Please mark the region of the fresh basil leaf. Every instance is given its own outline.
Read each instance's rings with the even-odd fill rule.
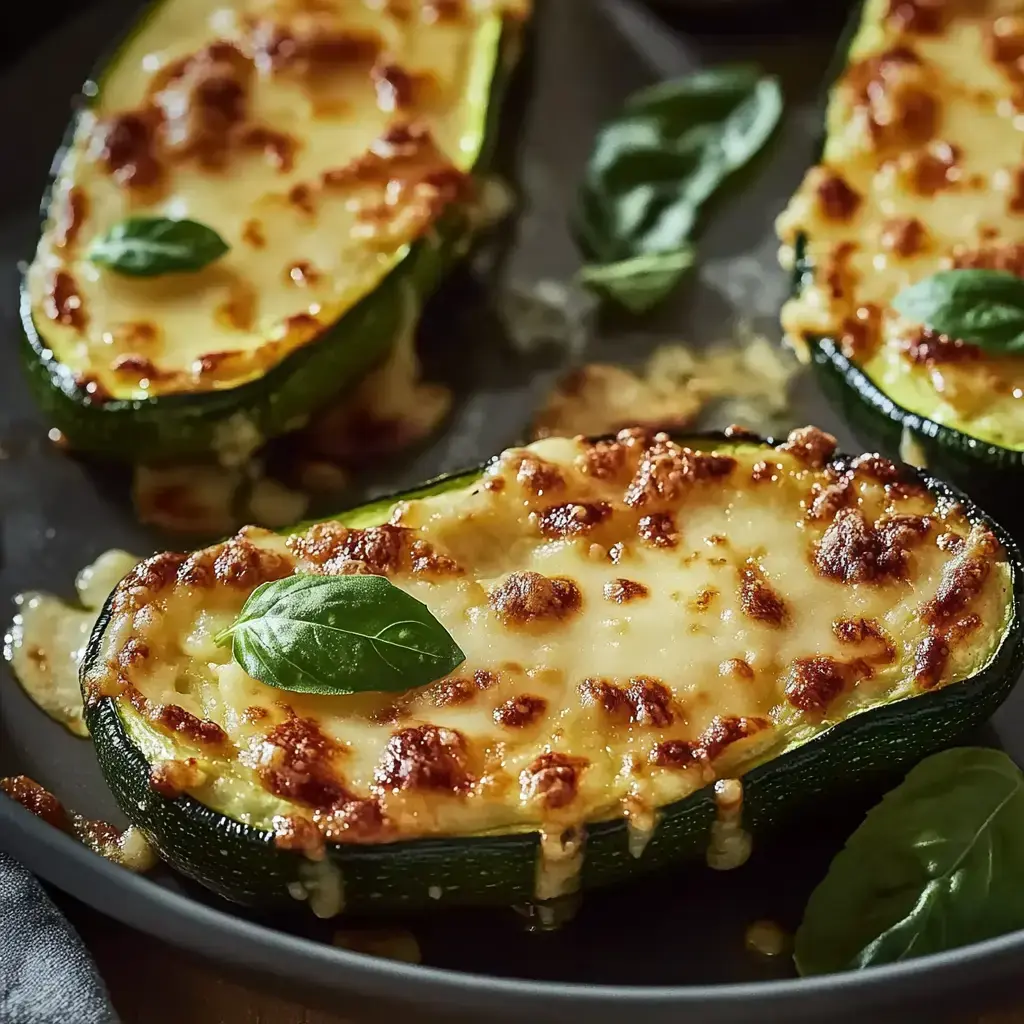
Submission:
[[[1024,928],[1024,813],[1024,775],[1005,753],[993,749],[957,748],[932,756],[915,767],[901,784],[872,809],[831,864],[829,872],[811,896],[795,938],[795,959],[801,975],[812,975],[898,961],[956,947]]]
[[[943,270],[913,284],[896,295],[892,305],[903,316],[942,334],[993,351],[1009,353],[1024,352],[1024,279],[1005,271],[977,269]]]
[[[619,262],[596,265],[585,265],[579,275],[580,282],[592,290],[613,300],[633,313],[642,314],[661,302],[674,288],[684,273],[694,262],[695,250],[687,245],[675,251],[639,256]]]
[[[217,644],[231,643],[233,659],[252,677],[279,689],[318,694],[347,694],[365,691],[405,691],[443,677],[464,661],[465,656],[452,637],[423,604],[379,575],[329,576],[297,575],[260,585],[248,598],[236,623],[216,637]]]
[[[659,280],[686,247],[703,205],[727,178],[762,148],[777,124],[782,110],[782,97],[777,81],[749,65],[712,68],[638,92],[627,101],[620,115],[598,132],[573,217],[574,234],[588,264],[580,279],[612,301],[639,294],[639,288],[616,289],[605,286],[602,265],[630,263],[627,275],[620,266],[609,270],[607,276],[618,281],[625,275],[636,282],[645,265]],[[651,298],[629,308],[644,312],[665,297],[671,289],[653,281],[647,292]],[[662,256],[666,259],[632,264],[640,256]]]
[[[114,271],[129,276],[155,276],[164,274],[197,271],[223,256],[229,247],[217,232],[203,224],[189,219],[173,220],[167,217],[129,217],[116,224],[104,235],[94,241],[88,253],[89,259]]]

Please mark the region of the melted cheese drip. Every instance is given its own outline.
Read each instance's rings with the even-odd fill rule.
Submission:
[[[943,531],[965,537],[971,526],[925,494],[900,497],[894,506],[879,483],[864,482],[859,500],[870,520],[889,510],[934,516],[937,525],[910,553],[911,582],[842,584],[813,572],[809,553],[824,527],[805,518],[813,486],[829,479],[781,450],[769,454],[779,467],[774,481],[752,482],[751,473],[767,456],[764,447],[738,444],[730,448],[738,463],[727,481],[696,484],[681,500],[676,516],[680,537],[675,547],[647,547],[635,534],[635,514],[619,505],[605,525],[611,532],[627,530],[617,562],[595,538],[545,538],[537,529],[533,511],[566,501],[621,500],[624,482],[604,482],[577,469],[588,448],[579,440],[552,438],[506,454],[473,486],[399,504],[390,517],[463,567],[463,575],[393,574],[393,582],[429,606],[467,655],[452,679],[472,681],[476,673],[491,674],[491,683],[461,703],[436,700],[437,685],[400,695],[372,693],[332,696],[287,693],[286,706],[344,748],[344,787],[359,796],[375,793],[400,834],[462,833],[538,826],[556,837],[577,824],[667,805],[718,778],[729,778],[869,706],[916,694],[915,650],[927,631],[920,608],[935,593],[951,554],[934,540]],[[209,583],[161,592],[158,617],[113,620],[106,638],[111,659],[128,637],[141,634],[154,656],[130,668],[131,680],[151,701],[172,703],[222,726],[239,752],[234,760],[216,760],[216,770],[194,794],[210,805],[263,827],[296,808],[254,779],[253,769],[275,754],[265,737],[284,718],[282,692],[250,678],[211,637],[233,621],[251,588]],[[374,778],[395,733],[426,724],[464,736],[473,783],[465,793],[382,786]],[[832,625],[845,618],[869,619],[893,639],[894,655],[835,698],[823,715],[802,713],[784,694],[789,665],[815,655],[844,663],[874,656],[868,646],[841,642]],[[519,626],[501,622],[489,599],[515,569],[572,579],[581,595],[580,608],[564,620]],[[1000,643],[1013,610],[1007,564],[996,556],[984,588],[970,605],[982,624],[962,642],[953,643],[939,686],[977,672]],[[622,688],[640,677],[659,682],[672,698],[672,718],[619,722],[580,691],[589,678]],[[721,718],[762,718],[766,727],[726,745],[712,763],[660,767],[651,761],[654,748],[669,741],[694,741]],[[570,805],[552,810],[521,779],[549,751],[584,760]],[[739,579],[751,559],[788,609],[782,626],[756,620],[744,612]],[[134,740],[152,760],[189,756],[189,743],[152,725],[123,704],[121,713]],[[538,498],[516,475],[533,458],[561,476],[562,486]],[[543,715],[524,726],[503,725],[499,709],[525,694],[544,700]],[[606,597],[605,585],[622,578],[642,586],[647,595],[621,604]],[[244,543],[295,560],[284,537],[247,532]],[[379,524],[387,511],[356,516],[351,526]]]
[[[752,836],[742,827],[743,785],[739,779],[723,779],[716,782],[714,788],[714,798],[716,809],[716,819],[713,823],[706,858],[707,865],[716,870],[732,870],[745,864],[752,851]]]
[[[499,6],[466,4],[458,18],[403,17],[373,1],[319,0],[312,15],[283,0],[166,0],[149,12],[101,80],[96,101],[81,117],[73,142],[64,157],[54,193],[53,216],[27,276],[33,316],[47,343],[74,373],[90,376],[115,398],[141,398],[167,392],[232,387],[259,376],[358,302],[407,254],[409,244],[431,227],[430,215],[401,217],[403,198],[380,194],[395,218],[380,238],[359,218],[360,196],[353,188],[322,186],[320,177],[371,153],[392,124],[413,120],[428,127],[440,151],[461,171],[471,170],[482,144],[491,74],[505,11]],[[296,33],[323,20],[328,32],[380,37],[382,57],[420,83],[415,107],[395,113],[379,100],[370,73],[371,59],[336,60],[312,70],[271,69],[257,51],[247,90],[246,124],[265,127],[294,141],[292,167],[276,166],[259,147],[230,149],[223,170],[206,169],[196,158],[180,158],[167,165],[163,187],[145,190],[123,188],[90,152],[104,118],[140,108],[154,81],[171,65],[218,41],[232,42],[246,55],[253,49],[253,20],[271,20]],[[225,256],[200,272],[133,279],[100,268],[85,257],[91,242],[130,214],[190,218],[214,228],[231,247]],[[82,329],[48,318],[46,308],[56,270],[71,273],[87,321]],[[59,222],[67,218],[72,186],[85,198],[86,212],[73,244],[61,245]],[[160,373],[114,372],[113,361],[128,354],[148,358]],[[203,370],[204,356],[218,359],[220,368]]]
[[[72,607],[59,598],[44,593],[32,592],[15,597],[18,613],[5,637],[4,654],[27,695],[40,709],[75,735],[85,737],[89,732],[83,720],[82,698],[79,681],[79,666],[103,602],[117,583],[138,562],[137,558],[122,551],[114,550],[107,552],[80,573],[76,581],[76,589],[81,607]]]
[[[806,236],[805,256],[815,268],[814,278],[783,308],[783,326],[791,336],[841,337],[847,320],[856,319],[858,310],[876,306],[882,311],[881,336],[873,351],[854,355],[866,374],[887,395],[906,409],[986,441],[1018,451],[1024,450],[1024,357],[986,354],[982,360],[929,366],[912,363],[902,351],[913,326],[900,319],[888,305],[899,291],[934,272],[952,266],[954,253],[981,251],[1024,243],[1024,214],[1011,205],[1021,162],[1019,98],[1016,65],[1004,69],[991,58],[989,36],[1006,6],[999,0],[935,7],[950,23],[939,33],[902,32],[888,0],[870,0],[865,5],[861,30],[850,51],[850,67],[833,92],[827,119],[828,135],[822,166],[838,173],[862,200],[849,219],[825,214],[818,196],[823,170],[814,167],[776,224],[785,248],[783,262],[790,261],[799,238]],[[924,90],[940,104],[934,142],[951,144],[960,150],[949,183],[932,194],[915,188],[912,167],[927,147],[909,139],[890,149],[876,145],[864,123],[853,85],[859,62],[896,48],[909,48],[923,61]],[[924,227],[925,239],[917,250],[901,256],[882,241],[887,223],[914,218]],[[843,263],[849,283],[834,294],[826,268],[841,246],[851,247]],[[892,103],[895,118],[906,111],[896,86],[879,75],[870,87]]]

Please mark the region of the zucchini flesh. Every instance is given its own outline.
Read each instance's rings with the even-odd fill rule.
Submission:
[[[978,266],[1024,272],[1024,230],[1005,168],[1017,165],[1018,131],[997,110],[1016,88],[1007,55],[1009,22],[996,25],[1000,12],[995,2],[934,10],[870,0],[858,6],[845,64],[831,92],[821,164],[812,168],[777,223],[785,259],[793,265],[795,294],[783,310],[783,326],[799,347],[804,345],[831,394],[854,423],[894,454],[900,445],[994,509],[1005,507],[1006,473],[1018,480],[1024,473],[1024,357],[987,353],[952,339],[935,338],[898,318],[889,305],[899,290],[941,268]]]
[[[246,1],[213,17],[205,0],[158,0],[86,91],[89,100],[73,124],[45,209],[46,223],[23,286],[24,362],[34,394],[73,447],[137,461],[178,458],[230,449],[240,435],[257,442],[294,428],[383,358],[452,264],[463,254],[486,216],[483,176],[494,147],[497,117],[517,53],[527,10],[465,5],[458,14],[402,21],[388,5],[348,5],[310,15]],[[128,215],[190,217],[215,229],[231,247],[225,256],[200,271],[131,279],[90,262],[89,244]]]
[[[435,694],[449,680],[398,699],[406,711],[381,716],[396,695],[318,698],[315,704],[266,688],[334,736],[346,736],[345,785],[361,796],[376,786],[388,824],[297,844],[293,819],[317,819],[307,795],[293,800],[237,760],[196,740],[193,727],[172,728],[157,701],[174,699],[142,671],[133,677],[132,630],[125,631],[126,592],[167,587],[163,606],[178,608],[173,587],[186,580],[203,595],[198,607],[213,616],[227,614],[195,569],[220,563],[223,572],[239,553],[222,545],[185,560],[161,555],[136,570],[108,601],[82,665],[86,716],[106,778],[127,815],[153,839],[162,856],[184,872],[230,899],[259,905],[286,903],[343,891],[343,897],[314,902],[314,910],[368,912],[439,905],[513,904],[596,886],[703,854],[717,810],[709,777],[742,777],[744,794],[743,826],[756,836],[814,800],[888,776],[988,717],[1009,691],[1022,666],[1024,578],[1014,542],[956,491],[875,457],[806,465],[817,457],[803,434],[779,446],[738,438],[703,438],[682,449],[631,434],[602,449],[558,439],[509,453],[486,470],[445,479],[415,493],[344,514],[323,534],[347,544],[364,542],[362,531],[397,517],[413,525],[434,522],[457,550],[457,560],[471,550],[459,517],[472,508],[476,526],[490,539],[488,559],[507,542],[513,513],[528,533],[559,500],[534,486],[552,463],[568,483],[562,494],[572,499],[579,476],[570,468],[589,451],[629,451],[625,482],[665,454],[692,466],[702,446],[727,470],[722,478],[704,480],[669,501],[682,524],[719,524],[723,541],[698,535],[677,542],[681,548],[644,553],[644,540],[666,536],[631,520],[636,533],[616,558],[603,563],[594,547],[612,539],[596,532],[548,537],[552,565],[577,564],[584,609],[609,618],[620,604],[616,591],[595,590],[595,565],[621,586],[623,576],[650,585],[642,601],[682,600],[665,592],[669,579],[650,575],[652,566],[729,553],[718,601],[740,600],[744,614],[727,618],[731,633],[745,639],[752,677],[723,649],[715,673],[705,673],[694,685],[714,706],[702,710],[662,666],[701,648],[697,633],[659,654],[655,644],[633,644],[635,673],[646,680],[622,679],[611,668],[616,656],[610,647],[604,651],[612,678],[601,681],[626,697],[605,700],[612,692],[578,679],[583,687],[577,702],[573,687],[562,695],[551,677],[546,684],[531,676],[530,690],[545,694],[550,713],[520,733],[497,715],[507,695],[501,680],[469,698],[476,726],[461,725],[470,752],[498,738],[512,751],[493,776],[501,797],[478,799],[484,790],[454,788],[450,793],[401,783],[372,763],[389,737],[423,724],[453,729],[456,721]],[[805,559],[792,559],[792,577],[755,544],[743,547],[764,525],[745,517],[759,507],[768,523],[783,504],[801,533],[824,539],[839,514],[825,498],[820,519],[804,517],[827,486],[849,476],[864,508],[932,518],[911,544],[902,574],[914,582],[815,582]],[[817,684],[789,689],[794,677],[791,663],[764,669],[758,657],[795,637],[809,655],[828,661],[837,650],[827,601],[817,628],[809,627],[824,593],[837,608],[869,607],[874,600],[905,607],[883,622],[897,654],[873,669],[861,667],[823,701]],[[980,535],[992,554],[985,585],[960,611],[977,617],[954,638],[948,666],[932,679],[923,677],[928,616],[918,608],[941,584],[936,581],[949,572],[956,550],[968,553]],[[558,802],[519,797],[530,788],[531,758],[545,749],[583,758],[568,799]],[[738,674],[744,685],[767,687],[757,707],[747,707],[746,722],[768,708],[758,728],[735,731],[711,752],[712,711],[720,722],[734,722],[749,692],[724,692],[712,677]],[[578,878],[573,870],[551,886],[550,838],[585,830],[585,849]],[[204,776],[187,779],[179,791],[158,784],[168,763],[196,756]],[[470,657],[457,676],[482,667],[474,635],[454,618],[448,626]],[[600,764],[596,745],[631,758],[635,777],[623,779]],[[602,707],[584,711],[593,734],[576,730],[570,710],[598,693]],[[668,685],[671,700],[646,704],[635,695],[647,686]],[[247,533],[246,542],[278,552],[284,543],[274,535]],[[385,724],[371,739],[344,731],[356,720]],[[491,565],[481,577],[492,595],[506,576]],[[587,671],[587,650],[579,634],[565,634],[579,649],[578,668]],[[763,582],[781,598],[783,611],[774,618]],[[745,572],[753,572],[753,603],[743,605]],[[618,615],[642,632],[642,611]],[[629,515],[617,507],[607,521],[613,525]],[[445,598],[430,606],[446,622]],[[543,641],[555,646],[562,626]],[[555,719],[565,724],[561,733],[549,732]],[[743,508],[708,518],[716,508]],[[395,582],[416,589],[400,572]],[[453,581],[435,583],[440,595]],[[143,631],[134,639],[155,645]],[[497,725],[487,725],[492,703]]]

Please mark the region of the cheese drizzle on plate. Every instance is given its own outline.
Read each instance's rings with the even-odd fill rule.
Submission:
[[[775,448],[745,441],[742,431],[712,449],[693,448],[645,430],[625,430],[612,440],[552,438],[506,452],[464,485],[280,534],[252,528],[192,555],[162,554],[143,562],[116,588],[102,647],[85,680],[90,702],[112,697],[127,734],[151,765],[150,788],[167,799],[186,793],[215,810],[274,834],[277,846],[319,861],[328,843],[379,844],[422,837],[533,830],[541,835],[535,896],[568,899],[578,887],[588,825],[624,817],[636,825],[635,855],[650,837],[657,810],[719,780],[721,828],[729,846],[745,848],[739,812],[744,772],[863,710],[945,686],[978,671],[1001,645],[1012,611],[1009,567],[996,536],[874,454],[837,460],[830,436],[806,427]],[[258,585],[296,573],[378,573],[425,603],[466,654],[466,662],[444,679],[402,694],[299,695],[252,680],[214,641]]]
[[[4,638],[4,655],[27,695],[42,710],[77,736],[85,737],[89,733],[84,723],[79,668],[89,638],[105,599],[120,579],[139,562],[138,558],[120,550],[110,550],[79,573],[75,584],[80,606],[75,607],[52,595],[36,592],[18,595],[14,600],[19,611]]]

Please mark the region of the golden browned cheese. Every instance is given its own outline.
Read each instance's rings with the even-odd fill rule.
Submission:
[[[1024,356],[995,354],[927,331],[898,317],[890,305],[897,292],[940,269],[978,267],[1024,275],[1024,161],[1020,131],[1024,118],[1024,12],[1004,0],[931,0],[927,3],[868,0],[847,67],[834,88],[827,117],[828,138],[820,165],[811,169],[777,223],[784,265],[792,266],[798,246],[814,272],[783,309],[783,327],[794,341],[829,336],[890,397],[907,409],[985,441],[1024,451]]]
[[[487,87],[505,19],[526,16],[528,3],[380,3],[375,0],[226,0],[165,0],[155,5],[109,65],[61,163],[48,222],[27,277],[32,315],[46,343],[98,401],[227,388],[255,379],[333,322],[374,287],[404,256],[411,242],[429,235],[449,204],[474,202],[474,184],[468,176],[479,152],[487,114]],[[216,230],[231,248],[225,256],[199,272],[132,279],[99,267],[86,257],[91,243],[129,215],[194,219]]]
[[[286,537],[254,529],[192,555],[158,555],[134,569],[116,591],[103,651],[85,682],[91,699],[117,695],[129,732],[155,766],[152,783],[161,793],[191,792],[210,805],[276,831],[280,845],[315,853],[327,842],[376,842],[441,833],[471,833],[493,828],[538,827],[551,835],[589,820],[618,817],[643,823],[653,810],[715,780],[740,777],[749,764],[869,706],[947,684],[976,672],[1002,641],[1011,604],[1008,566],[996,538],[920,487],[900,482],[897,467],[876,456],[836,462],[832,437],[808,427],[770,454],[773,472],[764,475],[766,448],[738,438],[716,451],[697,451],[643,430],[624,431],[613,441],[552,438],[506,452],[470,487],[398,504],[370,524],[323,523]],[[250,678],[211,638],[231,623],[256,586],[295,573],[378,573],[425,603],[464,650],[467,660],[448,677],[407,692],[320,696],[281,691]],[[844,488],[824,512],[818,500],[839,482]],[[671,532],[649,527],[654,519],[673,523]]]

